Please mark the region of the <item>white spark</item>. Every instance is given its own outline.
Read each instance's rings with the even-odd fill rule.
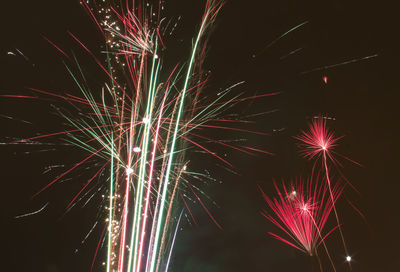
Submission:
[[[129,167],[129,168],[126,169],[126,173],[127,175],[131,175],[134,171],[133,169]]]

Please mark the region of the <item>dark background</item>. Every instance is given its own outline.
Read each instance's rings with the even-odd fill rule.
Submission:
[[[210,162],[198,167],[209,168],[214,176],[224,182],[209,185],[209,196],[217,202],[219,208],[209,203],[209,208],[223,227],[222,231],[215,226],[200,207],[193,206],[193,211],[199,220],[199,227],[185,223],[177,238],[172,267],[172,271],[311,271],[307,257],[267,235],[268,231],[280,232],[259,214],[266,206],[257,187],[257,183],[269,194],[273,193],[272,179],[288,179],[309,174],[311,163],[300,158],[292,136],[297,134],[314,115],[323,114],[337,119],[328,123],[340,135],[345,135],[337,151],[361,163],[363,167],[344,162],[344,173],[361,193],[347,189],[338,205],[348,246],[353,259],[353,271],[398,271],[399,188],[398,181],[398,64],[393,61],[395,54],[394,45],[398,24],[394,7],[375,1],[271,1],[259,0],[243,1],[231,0],[224,6],[212,35],[205,66],[213,72],[209,92],[246,80],[246,95],[280,90],[282,95],[245,104],[239,109],[243,115],[277,109],[278,111],[259,118],[254,130],[270,132],[268,137],[249,136],[249,145],[267,149],[277,155],[250,157],[232,152],[229,157],[239,175],[234,175]],[[74,162],[73,151],[66,153],[57,149],[53,155],[47,156],[29,147],[1,145],[1,219],[2,268],[6,271],[89,271],[100,229],[81,246],[81,242],[98,216],[95,203],[64,214],[65,207],[80,184],[56,186],[36,199],[30,200],[31,195],[50,181],[51,175],[42,175],[44,165]],[[72,47],[93,78],[101,77],[97,67],[68,36],[67,30],[77,35],[92,49],[100,48],[101,38],[90,18],[76,1],[7,1],[2,4],[0,58],[0,92],[23,91],[26,87],[49,88],[65,91],[76,87],[67,75],[59,54],[43,39],[42,34],[69,52]],[[0,99],[1,142],[7,142],[12,137],[28,137],[38,132],[58,130],[49,126],[54,117],[47,115],[49,108],[45,104],[9,99]],[[201,16],[203,1],[167,1],[167,15],[183,16],[175,38],[189,41]],[[346,271],[345,257],[337,236],[333,235],[328,241],[339,271]],[[314,68],[338,63],[374,54],[378,57],[328,69],[304,73]],[[305,21],[309,23],[266,48],[270,43],[288,30]],[[14,216],[39,209],[48,202],[49,206],[41,214],[18,219]],[[20,50],[30,59],[6,54],[16,48]],[[349,205],[349,200],[365,214],[366,221]],[[4,116],[36,121],[33,126]],[[286,54],[298,48],[304,48],[297,53],[282,59]],[[323,258],[325,271],[329,271],[329,263]],[[328,76],[328,85],[321,79]],[[101,271],[99,260],[96,271]]]

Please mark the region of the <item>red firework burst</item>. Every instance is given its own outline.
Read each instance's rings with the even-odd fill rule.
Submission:
[[[306,179],[306,181],[300,180],[291,183],[289,188],[282,184],[282,190],[279,189],[275,182],[275,187],[278,194],[278,198],[270,198],[261,190],[268,205],[273,210],[273,216],[265,212],[262,213],[266,218],[282,230],[288,238],[269,232],[273,236],[279,240],[311,256],[318,256],[317,250],[318,246],[322,243],[329,258],[330,256],[324,240],[337,226],[327,232],[323,231],[327,221],[334,207],[334,204],[341,194],[343,188],[338,186],[332,188],[333,199],[331,198],[328,189],[327,182],[319,182],[320,177]]]
[[[313,119],[309,126],[309,131],[302,131],[300,135],[295,137],[294,138],[300,141],[300,147],[302,147],[301,154],[309,160],[322,157],[322,170],[324,173],[332,205],[333,212],[334,212],[340,235],[346,256],[349,256],[349,254],[343,233],[339,217],[335,205],[335,190],[332,186],[328,164],[328,160],[335,164],[341,165],[332,154],[335,152],[333,150],[336,146],[337,141],[343,137],[335,137],[334,133],[326,125],[326,118],[321,116]],[[359,164],[344,156],[341,156],[352,162],[359,165]],[[347,183],[355,189],[350,182]],[[349,266],[351,270],[351,266],[349,262]]]
[[[329,159],[335,161],[332,155],[333,148],[337,146],[337,141],[343,137],[335,137],[334,132],[326,126],[326,119],[322,117],[318,117],[313,119],[309,126],[309,131],[301,131],[301,135],[293,137],[300,141],[300,145],[303,149],[301,150],[301,154],[306,158],[311,160],[324,154],[326,154]]]

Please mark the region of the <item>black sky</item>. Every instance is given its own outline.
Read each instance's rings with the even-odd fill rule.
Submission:
[[[217,166],[212,160],[203,166],[223,183],[210,184],[209,194],[218,204],[220,208],[210,205],[210,209],[223,227],[222,231],[215,226],[199,206],[193,210],[200,223],[196,228],[186,223],[178,235],[172,270],[177,272],[214,271],[310,271],[309,261],[306,256],[268,236],[267,231],[279,231],[259,214],[266,208],[256,184],[264,188],[266,192],[273,193],[272,181],[307,175],[312,165],[299,157],[293,138],[312,116],[322,113],[337,119],[328,124],[340,135],[345,135],[338,148],[339,152],[361,163],[363,168],[345,162],[343,172],[359,190],[360,195],[348,189],[338,205],[341,213],[345,235],[354,261],[354,271],[398,271],[399,190],[398,165],[398,67],[393,49],[399,25],[393,6],[375,1],[306,1],[230,0],[223,9],[210,39],[210,46],[205,64],[212,72],[209,92],[246,80],[246,95],[280,90],[281,95],[244,105],[238,109],[244,114],[274,110],[278,111],[258,118],[258,124],[253,129],[270,133],[268,137],[250,137],[249,144],[267,149],[277,155],[250,157],[233,152],[229,154],[238,175],[234,175]],[[96,244],[96,236],[81,246],[81,242],[96,217],[96,205],[64,214],[65,207],[79,184],[57,188],[43,194],[40,199],[30,200],[30,196],[50,180],[50,175],[42,175],[43,167],[51,163],[66,163],[74,161],[68,150],[57,151],[56,155],[24,154],[30,148],[0,145],[1,162],[0,171],[2,185],[1,212],[2,245],[5,253],[1,254],[4,271],[39,271],[52,272],[89,271]],[[47,37],[68,51],[73,48],[81,58],[93,78],[99,75],[96,67],[68,36],[67,31],[74,33],[91,48],[98,48],[102,41],[93,23],[76,0],[59,0],[25,1],[2,2],[0,58],[0,92],[19,91],[31,87],[65,90],[75,86],[66,75],[60,56],[42,37]],[[54,117],[46,115],[50,109],[43,105],[0,99],[1,142],[6,142],[9,136],[27,137],[43,130]],[[166,5],[169,14],[183,17],[176,36],[189,42],[197,23],[200,19],[203,0],[180,1],[175,0]],[[330,241],[338,271],[346,271],[340,245],[333,237]],[[379,57],[338,67],[305,73],[314,68],[330,65],[375,54]],[[51,203],[42,214],[15,220],[16,215],[39,209],[47,202]],[[266,49],[267,45],[291,28],[306,21],[306,25],[281,39]],[[39,120],[34,126],[6,119],[4,115],[25,119]],[[352,209],[347,200],[357,205],[366,217],[366,222]],[[6,54],[17,48],[30,60]],[[303,48],[294,55],[281,58],[297,48]],[[323,83],[323,76],[328,76],[328,84]],[[329,272],[328,260],[323,260],[326,268]]]

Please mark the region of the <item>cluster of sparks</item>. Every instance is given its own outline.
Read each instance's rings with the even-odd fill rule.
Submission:
[[[84,3],[104,34],[110,54],[115,56],[108,72],[113,84],[103,89],[101,104],[95,102],[90,93],[82,88],[85,97],[93,112],[92,122],[94,129],[89,129],[84,133],[102,146],[97,150],[91,145],[78,138],[73,138],[74,143],[96,155],[102,156],[107,160],[103,167],[109,167],[108,214],[106,271],[153,271],[168,270],[174,238],[171,240],[170,235],[174,222],[178,228],[181,217],[173,222],[173,218],[176,212],[174,206],[177,195],[180,194],[179,185],[187,167],[184,154],[189,135],[202,126],[221,106],[210,105],[198,111],[188,111],[188,101],[195,109],[197,101],[193,100],[193,93],[199,93],[206,82],[200,82],[192,76],[202,72],[198,70],[198,52],[203,46],[203,38],[221,7],[221,3],[216,1],[207,1],[199,31],[194,39],[192,51],[187,64],[183,66],[176,65],[165,81],[161,81],[162,75],[162,50],[165,46],[160,34],[161,20],[153,19],[153,13],[144,3],[128,5],[118,13],[113,6],[102,8],[97,11],[106,19],[102,21],[96,19],[95,12]],[[128,84],[119,82],[116,75],[123,68],[129,80]],[[89,126],[85,123],[70,120],[81,131]],[[106,105],[105,93],[111,94],[112,106]],[[109,18],[118,18],[114,22]]]
[[[168,271],[174,243],[183,212],[178,203],[180,199],[190,213],[184,197],[189,193],[200,203],[217,227],[221,228],[186,177],[197,173],[188,171],[188,160],[185,156],[187,150],[197,148],[229,166],[229,162],[197,141],[202,140],[251,154],[268,152],[243,145],[237,146],[201,135],[202,129],[220,129],[244,132],[252,132],[229,126],[221,125],[221,122],[243,122],[239,120],[217,118],[220,111],[233,103],[275,94],[266,94],[252,97],[228,96],[229,91],[238,84],[218,93],[217,99],[203,105],[200,94],[206,82],[201,68],[207,41],[206,36],[223,4],[220,0],[207,0],[198,31],[193,37],[191,52],[185,64],[177,64],[167,72],[163,60],[167,48],[163,37],[170,25],[160,14],[164,8],[161,0],[156,8],[143,1],[126,1],[125,4],[102,0],[97,2],[81,1],[82,6],[87,10],[105,39],[106,66],[99,60],[78,37],[71,33],[71,37],[92,57],[108,77],[108,83],[104,83],[102,89],[95,92],[89,87],[82,68],[75,57],[71,57],[52,41],[47,41],[78,67],[78,74],[67,64],[67,69],[83,96],[79,96],[35,89],[31,89],[33,96],[5,95],[1,97],[35,98],[40,95],[65,101],[79,111],[78,116],[57,108],[58,113],[66,120],[71,129],[15,141],[11,143],[33,143],[43,138],[62,136],[70,144],[88,152],[87,156],[59,175],[33,196],[39,194],[78,168],[96,169],[85,184],[69,203],[68,209],[76,204],[96,179],[103,179],[107,189],[103,196],[106,212],[106,226],[97,247],[92,267],[101,244],[106,244],[106,257],[103,263],[107,272]]]
[[[315,160],[311,176],[306,182],[301,180],[292,184],[289,190],[283,182],[283,192],[275,185],[279,197],[271,199],[263,193],[264,198],[273,212],[274,216],[267,213],[262,214],[270,221],[286,233],[290,240],[273,233],[269,233],[279,240],[311,256],[317,256],[321,272],[323,269],[318,254],[318,246],[322,244],[335,272],[336,268],[328,249],[325,240],[334,230],[338,229],[346,256],[346,261],[351,269],[350,263],[352,259],[348,252],[335,204],[343,191],[343,187],[338,182],[332,184],[328,162],[332,162],[335,166],[338,164],[333,150],[340,138],[335,137],[334,133],[326,125],[326,118],[320,116],[313,119],[310,125],[308,131],[302,131],[300,135],[295,137],[300,143],[301,151],[302,156],[310,160]],[[337,226],[327,232],[324,228],[328,219],[333,212],[336,220]],[[317,167],[319,159],[321,163],[321,167]]]

